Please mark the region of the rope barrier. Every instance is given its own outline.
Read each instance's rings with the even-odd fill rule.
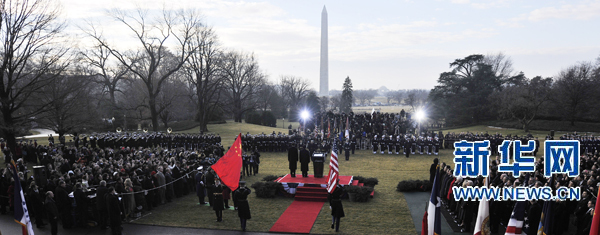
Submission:
[[[194,170],[182,176],[181,177],[170,182],[165,184],[166,185],[156,187],[152,189],[147,189],[140,191],[136,192],[126,193],[117,194],[117,196],[130,195],[141,193],[147,194],[148,191],[151,191],[159,189],[167,186],[168,185],[172,184],[182,179],[192,173],[197,172],[197,170]]]

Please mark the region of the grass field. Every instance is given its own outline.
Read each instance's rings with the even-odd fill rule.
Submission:
[[[350,161],[340,160],[340,174],[367,177],[375,177],[379,179],[379,183],[375,188],[375,197],[364,203],[343,201],[346,217],[342,218],[341,233],[346,234],[415,234],[416,232],[407,204],[403,194],[395,191],[397,183],[402,180],[419,179],[429,179],[429,167],[436,156],[426,155],[412,155],[408,159],[401,155],[373,155],[370,150],[361,150],[350,157]],[[196,194],[190,194],[167,205],[154,209],[151,214],[134,222],[141,224],[190,227],[217,229],[240,229],[236,210],[224,211],[224,223],[215,223],[216,218],[212,208],[205,206],[198,206]],[[249,201],[252,213],[252,218],[248,223],[247,231],[267,232],[285,210],[292,202],[293,198],[278,197],[274,199],[267,199],[257,198],[253,192],[249,197]],[[209,132],[218,133],[222,138],[223,147],[228,148],[233,142],[238,133],[244,133],[248,132],[252,134],[279,132],[287,132],[287,128],[282,128],[283,124],[280,119],[276,128],[240,123],[217,124],[208,126]],[[245,179],[250,185],[268,175],[276,175],[280,176],[288,173],[286,153],[262,153],[260,170],[260,174]],[[331,234],[335,233],[330,227],[331,220],[329,208],[327,202],[322,209],[310,233],[325,234]],[[485,126],[473,126],[464,128],[444,130],[444,132],[481,132],[524,135],[525,131],[514,129],[501,129]],[[441,150],[438,158],[443,162],[452,165],[453,156],[451,150]],[[548,131],[530,131],[535,136],[539,137],[542,142]],[[38,138],[38,144],[47,144],[47,138]],[[198,128],[183,131],[183,133],[198,133]],[[292,123],[294,129],[298,123]],[[562,135],[561,131],[555,135]],[[329,168],[326,164],[325,171]]]
[[[366,203],[343,201],[346,217],[342,219],[341,232],[347,234],[415,234],[416,232],[403,194],[395,191],[397,183],[402,180],[415,179],[428,179],[429,174],[428,170],[434,156],[420,155],[414,155],[408,159],[401,155],[374,155],[368,150],[362,150],[351,156],[350,161],[340,161],[340,174],[367,177],[375,177],[379,179],[379,184],[375,188],[375,197]],[[214,223],[216,218],[211,208],[197,205],[197,197],[189,195],[167,206],[159,207],[150,215],[136,221],[134,223],[170,226],[180,226],[219,229],[239,229],[239,222],[236,211],[224,211],[224,223]],[[253,218],[248,223],[247,231],[267,232],[285,210],[293,202],[292,198],[279,197],[274,199],[268,199],[256,198],[254,192],[249,198]],[[276,175],[280,176],[288,173],[286,153],[262,153],[261,158],[260,174],[246,178],[248,185],[260,180],[267,175]],[[226,148],[232,144],[234,136],[241,132],[259,133],[263,132],[268,133],[283,130],[279,128],[271,128],[248,124],[229,123],[220,125],[210,125],[208,130],[220,134],[223,138],[223,144]],[[330,227],[331,220],[329,207],[326,203],[319,215],[311,232],[319,234],[331,234],[335,232]],[[446,162],[452,162],[452,157],[450,151],[442,151],[439,157]],[[197,132],[193,129],[185,132]],[[329,169],[326,164],[325,170]]]

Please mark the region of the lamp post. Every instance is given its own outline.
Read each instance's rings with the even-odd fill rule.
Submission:
[[[417,131],[417,135],[420,135],[421,122],[425,119],[425,112],[422,110],[418,110],[415,114],[415,116],[417,120],[418,126]]]
[[[303,132],[307,131],[306,130],[306,119],[308,119],[310,115],[308,111],[307,110],[303,110],[301,113],[301,117],[303,120]]]
[[[283,127],[281,128],[285,129],[285,118],[282,118],[283,122]]]

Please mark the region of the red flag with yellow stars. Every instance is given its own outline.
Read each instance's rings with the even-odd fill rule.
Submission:
[[[239,184],[240,175],[242,167],[242,154],[241,137],[241,133],[240,133],[231,147],[223,157],[222,157],[214,164],[211,167],[219,177],[222,183],[234,191],[238,188]]]

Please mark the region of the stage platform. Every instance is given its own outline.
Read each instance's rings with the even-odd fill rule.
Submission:
[[[275,182],[281,183],[286,191],[291,194],[296,194],[296,188],[300,186],[320,187],[325,188],[327,187],[328,177],[326,176],[319,178],[315,178],[314,175],[308,175],[308,177],[304,177],[303,178],[301,174],[297,174],[296,177],[291,177],[290,173],[285,175],[285,176],[278,178]],[[344,186],[352,184],[353,176],[339,176],[339,184]]]

